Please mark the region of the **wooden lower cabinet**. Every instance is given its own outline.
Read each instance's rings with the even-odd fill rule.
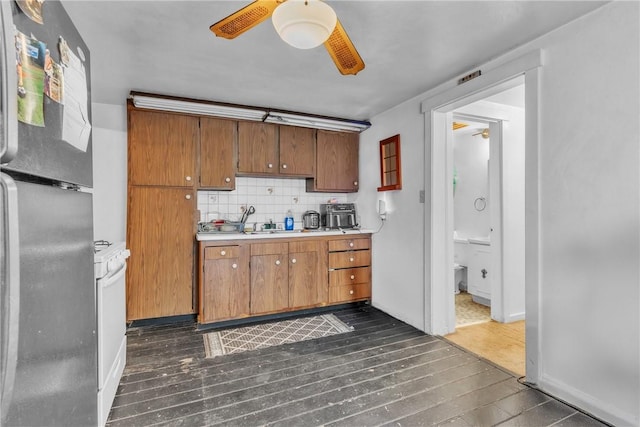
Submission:
[[[371,265],[370,238],[350,238],[331,239],[328,244],[329,280],[329,303],[337,303],[371,299]]]
[[[199,323],[207,323],[319,307],[332,304],[370,299],[371,295],[370,239],[369,235],[355,239],[302,237],[287,239],[274,239],[267,241],[246,240],[224,241],[200,241],[200,294]]]
[[[127,277],[127,321],[171,316],[193,314],[195,310],[193,289],[194,253],[193,235],[196,227],[196,221],[194,214],[195,195],[193,189],[168,187],[140,186],[130,186],[129,193],[127,232],[127,243],[132,255],[128,260]]]
[[[289,274],[288,278],[289,294],[289,308],[293,309],[317,306],[326,303],[328,294],[327,283],[326,241],[293,241],[289,243]]]
[[[205,247],[201,250],[202,280],[200,299],[199,322],[206,323],[250,316],[249,249],[249,245],[232,245],[228,246]]]
[[[251,314],[263,314],[278,311],[288,307],[289,294],[288,289],[288,243],[262,243],[260,244],[251,244]]]

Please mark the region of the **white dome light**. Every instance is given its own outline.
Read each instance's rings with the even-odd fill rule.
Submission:
[[[316,47],[325,42],[329,37],[335,28],[337,21],[337,17],[332,8],[321,0],[287,0],[276,8],[272,15],[272,22],[277,32],[284,41],[294,47],[301,49],[308,49]]]

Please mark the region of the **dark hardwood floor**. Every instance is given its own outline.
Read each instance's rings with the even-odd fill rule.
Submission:
[[[314,425],[355,426],[393,425],[402,426],[441,425],[454,426],[599,426],[603,424],[550,397],[519,383],[514,375],[452,345],[445,340],[427,335],[367,305],[339,309],[334,314],[354,328],[353,332],[287,345],[209,359],[205,358],[202,334],[191,322],[170,325],[132,328],[128,330],[127,364],[107,426],[169,425],[174,426],[253,426],[257,425],[302,426]]]

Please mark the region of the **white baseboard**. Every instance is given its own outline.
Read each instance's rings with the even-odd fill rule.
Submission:
[[[522,313],[516,313],[509,315],[505,317],[504,323],[510,323],[522,320],[525,320],[525,312],[520,312]]]
[[[635,426],[639,425],[639,421],[638,416],[631,413],[625,412],[620,408],[616,407],[609,402],[604,401],[570,386],[545,374],[542,374],[537,385],[539,389],[553,396],[579,408],[584,411],[610,424],[618,426]]]

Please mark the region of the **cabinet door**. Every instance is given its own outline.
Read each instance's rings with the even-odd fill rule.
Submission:
[[[238,173],[263,175],[276,174],[278,171],[278,158],[276,125],[259,122],[246,122],[240,121],[238,124]]]
[[[279,126],[279,173],[283,175],[291,175],[307,177],[313,177],[315,169],[315,129],[287,126]]]
[[[337,132],[317,130],[316,159],[316,179],[308,181],[307,191],[344,192],[358,192],[358,165],[359,135],[355,133]]]
[[[195,206],[194,190],[188,189],[157,187],[141,187],[131,186],[129,190],[129,203],[127,229],[127,243],[131,251],[127,271],[127,319],[132,320],[190,314],[194,314],[193,295],[194,236],[196,225],[194,214]]]
[[[234,246],[234,250],[228,250],[220,249],[225,255],[208,260],[205,254],[202,288],[202,296],[199,322],[204,323],[245,317],[250,314],[250,291],[248,246]]]
[[[490,246],[472,244],[471,255],[468,270],[468,292],[473,295],[479,296],[487,299],[491,299],[491,273],[490,269],[491,251]]]
[[[129,185],[153,185],[187,187],[193,187],[195,176],[195,151],[199,134],[199,118],[166,113],[131,110],[129,112],[128,137]]]
[[[228,120],[211,118],[200,118],[200,186],[204,188],[231,190],[235,189],[235,169],[237,160],[235,145],[237,130],[237,122]]]
[[[327,302],[328,296],[328,286],[327,269],[324,261],[326,260],[326,242],[315,241],[309,242],[292,242],[289,243],[289,308],[300,308],[314,306]]]
[[[279,311],[288,308],[288,243],[264,243],[264,244],[251,244],[251,314],[257,314]]]

